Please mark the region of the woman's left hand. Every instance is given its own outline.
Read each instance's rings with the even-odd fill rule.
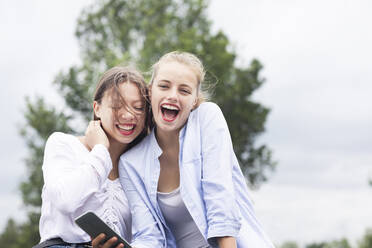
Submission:
[[[110,248],[117,242],[117,238],[115,237],[113,237],[107,241],[103,244],[100,243],[105,239],[105,234],[101,233],[101,234],[96,237],[97,238],[92,239],[92,247],[95,248]],[[124,248],[124,245],[120,243],[120,244],[115,247],[116,248]]]

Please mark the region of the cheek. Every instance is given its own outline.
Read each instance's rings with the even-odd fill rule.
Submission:
[[[141,131],[144,127],[145,125],[145,118],[146,120],[145,115],[146,114],[141,114],[143,115],[140,115],[136,118],[138,118],[137,121],[137,125],[140,127]]]
[[[157,104],[156,103],[154,100],[154,99],[149,100],[151,101],[151,108],[154,109],[155,109]]]
[[[113,113],[110,112],[112,111],[108,111],[102,114],[100,120],[101,118],[102,125],[107,126],[111,125],[115,120],[116,118],[115,119],[115,114]]]
[[[158,112],[158,101],[155,99],[157,98],[151,97],[150,101],[150,105],[151,109],[153,115],[156,115]]]
[[[155,100],[154,95],[152,94],[150,94],[149,98],[151,107],[153,107]]]
[[[190,98],[192,99],[189,99],[188,106],[188,107],[191,111],[194,107],[197,101],[197,97],[198,96],[194,95]]]

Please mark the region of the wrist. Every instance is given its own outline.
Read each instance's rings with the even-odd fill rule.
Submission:
[[[228,236],[226,237],[219,237],[217,238],[218,246],[221,248],[235,248],[237,247],[236,240],[234,237]]]

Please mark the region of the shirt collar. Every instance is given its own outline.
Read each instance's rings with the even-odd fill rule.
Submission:
[[[153,148],[154,154],[154,158],[156,158],[156,159],[162,154],[162,150],[159,145],[155,136],[155,127],[154,127],[151,132],[150,134],[151,146]]]
[[[154,157],[157,158],[160,156],[161,156],[162,152],[163,152],[157,141],[155,134],[155,127],[154,127],[151,132],[150,135],[151,143],[151,147],[153,147],[154,151]],[[182,150],[183,142],[185,135],[188,122],[189,121],[187,121],[180,131],[179,134],[179,139],[180,151]]]

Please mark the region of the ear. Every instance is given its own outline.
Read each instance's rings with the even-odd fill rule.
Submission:
[[[193,110],[197,107],[198,99],[199,98],[195,98],[195,99],[192,106],[192,110]]]
[[[100,114],[100,104],[96,101],[94,101],[93,104],[93,110],[95,115],[99,118],[101,117]]]

